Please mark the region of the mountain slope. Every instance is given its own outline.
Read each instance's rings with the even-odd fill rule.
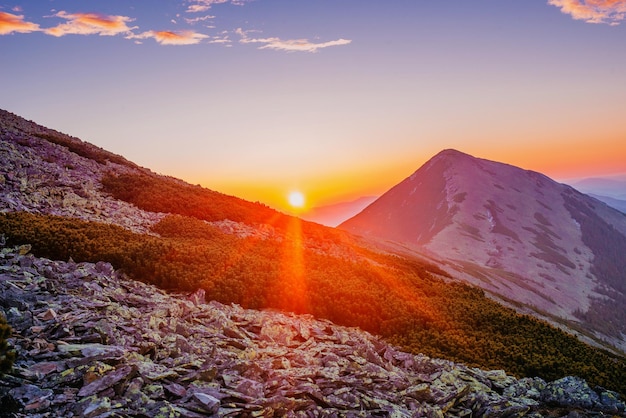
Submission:
[[[401,257],[374,249],[339,230],[327,228],[278,213],[266,207],[156,174],[80,140],[48,129],[5,112],[0,112],[0,244],[30,250],[34,256],[73,262],[108,262],[128,279],[150,283],[172,292],[204,290],[208,300],[257,309],[272,309],[309,314],[346,326],[360,327],[410,351],[490,369],[503,369],[517,376],[538,376],[551,381],[571,374],[586,378],[590,383],[626,393],[626,371],[623,358],[588,346],[567,334],[529,316],[519,314],[485,297],[481,290],[450,281],[448,273],[416,256]],[[18,274],[37,279],[23,286],[39,286],[59,294],[43,276],[33,271],[28,258],[20,258]],[[28,298],[22,304],[1,294],[0,308],[11,315],[36,309]],[[17,358],[29,365],[33,358],[27,348]],[[63,330],[53,321],[51,331]],[[62,318],[67,319],[72,313],[64,311]]]
[[[391,189],[359,214],[339,226],[344,230],[381,239],[399,242],[429,251],[446,260],[468,280],[497,296],[527,306],[574,325],[581,321],[581,326],[624,351],[626,328],[622,312],[626,312],[625,285],[626,277],[626,216],[602,203],[565,185],[557,183],[542,174],[470,156],[454,150],[445,150],[434,157],[408,178]]]
[[[0,248],[0,306],[10,305],[7,316],[15,331],[15,344],[19,354],[14,373],[5,380],[0,375],[0,416],[102,417],[107,416],[191,417],[216,416],[356,416],[401,416],[486,415],[495,410],[502,416],[541,415],[583,408],[608,413],[624,412],[625,406],[616,393],[600,388],[592,389],[581,379],[565,378],[551,383],[538,379],[517,379],[500,371],[483,371],[447,361],[402,352],[368,333],[303,316],[247,310],[235,305],[226,306],[216,302],[204,303],[202,291],[190,295],[165,293],[154,286],[129,280],[106,263],[57,262],[32,256],[25,247]],[[558,393],[574,387],[579,395],[564,397]]]

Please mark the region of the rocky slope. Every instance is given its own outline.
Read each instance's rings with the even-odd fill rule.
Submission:
[[[0,212],[19,211],[64,216],[105,223],[113,223],[139,233],[149,233],[149,227],[161,219],[163,215],[139,210],[132,205],[115,199],[100,191],[100,182],[105,172],[125,173],[143,170],[118,156],[106,152],[90,144],[27,121],[6,111],[0,110],[0,192],[3,196],[0,200]],[[86,158],[75,152],[68,152],[68,144],[74,144],[75,148],[110,158],[99,162],[94,159]],[[64,141],[65,145],[51,142],[50,138],[56,138],[58,142]]]
[[[604,341],[624,352],[626,348],[626,322],[614,316],[626,310],[626,262],[621,254],[626,253],[626,216],[602,203],[565,185],[556,183],[544,175],[504,164],[472,157],[454,150],[447,150],[438,154],[408,178],[390,190],[359,214],[342,224],[340,228],[359,234],[402,243],[427,251],[443,259],[460,276],[505,300],[509,300],[559,321],[566,321],[572,329],[582,327],[597,341]],[[620,324],[617,329],[603,326],[608,322]]]
[[[445,361],[404,353],[363,331],[338,326],[306,316],[246,310],[239,307],[204,302],[202,294],[167,294],[151,286],[125,278],[106,263],[57,262],[34,257],[27,246],[0,250],[0,309],[16,332],[11,341],[19,355],[12,374],[0,378],[0,416],[21,417],[54,417],[67,416],[100,417],[144,416],[158,417],[245,416],[391,416],[395,417],[442,416],[561,416],[573,411],[579,416],[624,415],[625,406],[615,393],[599,388],[590,388],[584,381],[571,377],[548,383],[537,378],[517,380],[501,371],[484,371]]]
[[[6,316],[16,332],[11,341],[19,356],[13,373],[0,379],[0,416],[190,416],[481,416],[565,415],[569,410],[587,414],[623,414],[624,407],[612,392],[590,387],[576,377],[548,383],[538,379],[517,380],[500,371],[483,371],[444,361],[406,354],[359,330],[342,328],[313,318],[245,310],[237,306],[204,303],[202,295],[169,294],[121,275],[104,262],[95,264],[52,261],[34,257],[27,246],[0,250],[0,314]],[[26,211],[116,224],[137,233],[147,233],[165,214],[144,211],[101,192],[101,178],[108,172],[154,174],[100,148],[0,110],[0,212]],[[213,224],[229,234],[281,240],[280,232],[226,219]],[[325,247],[319,251],[336,251]]]

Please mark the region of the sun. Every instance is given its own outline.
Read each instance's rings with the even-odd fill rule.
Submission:
[[[303,194],[299,191],[293,191],[289,193],[288,197],[288,201],[290,205],[294,208],[299,209],[304,207],[305,203],[305,198]]]

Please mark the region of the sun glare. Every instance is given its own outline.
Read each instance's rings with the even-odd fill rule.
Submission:
[[[294,208],[301,208],[304,206],[305,202],[305,198],[303,194],[301,192],[297,191],[293,191],[289,193],[288,197],[288,201],[290,205]]]

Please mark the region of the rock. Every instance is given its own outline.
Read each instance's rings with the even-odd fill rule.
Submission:
[[[624,405],[617,394],[600,388],[591,389],[582,379],[567,378],[547,383],[540,379],[516,379],[502,371],[485,371],[446,361],[402,352],[379,339],[358,329],[341,327],[307,316],[246,310],[240,306],[188,301],[188,295],[168,294],[149,285],[128,280],[105,263],[97,264],[52,261],[18,253],[20,248],[4,248],[0,260],[0,306],[16,333],[11,340],[19,355],[12,373],[0,378],[0,405],[17,418],[29,416],[73,416],[96,417],[138,416],[181,417],[226,416],[324,416],[333,417],[388,416],[464,417],[477,416],[504,417],[537,416],[558,408],[624,416]],[[19,260],[28,256],[31,261],[27,275]]]
[[[595,392],[599,394],[600,398],[599,403],[597,409],[605,413],[616,415],[621,414],[623,415],[626,411],[626,404],[620,400],[620,396],[616,392],[610,391],[600,387],[595,387]]]
[[[121,366],[121,367],[111,372],[81,388],[77,395],[84,397],[93,395],[111,387],[124,379],[128,379],[133,371],[133,368],[129,366]]]
[[[36,316],[40,319],[44,321],[52,320],[57,318],[57,316],[56,312],[52,309],[49,309],[44,312]]]
[[[569,376],[547,384],[540,395],[541,401],[551,405],[565,407],[572,407],[586,409],[591,409],[598,403],[600,399],[597,393],[592,390],[585,381],[577,377]]]
[[[220,401],[214,397],[210,395],[203,393],[194,393],[193,396],[196,399],[206,412],[213,413],[217,412],[220,405]]]
[[[18,250],[18,254],[22,256],[27,254],[31,251],[32,247],[30,244],[27,244],[19,246]]]
[[[195,292],[188,296],[188,300],[194,304],[196,306],[198,306],[205,303],[205,299],[206,291],[203,289],[199,289],[195,291]]]

